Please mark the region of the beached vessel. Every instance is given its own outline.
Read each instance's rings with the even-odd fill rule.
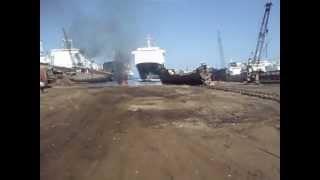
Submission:
[[[193,71],[185,73],[183,72],[176,72],[175,70],[171,69],[166,69],[163,65],[160,72],[160,78],[162,83],[164,84],[168,84],[187,85],[200,85],[204,84],[205,81],[210,80],[211,80],[211,74],[209,70],[205,64],[202,64],[201,66],[197,68]]]
[[[95,83],[111,81],[112,79],[112,75],[113,74],[105,72],[107,73],[99,73],[101,74],[95,73],[80,73],[74,74],[70,76],[69,77],[70,80],[74,82],[83,83]]]
[[[134,56],[134,60],[141,79],[143,81],[147,81],[151,79],[159,79],[161,67],[164,64],[165,58],[164,59],[165,50],[162,49],[158,47],[154,46],[151,45],[151,40],[149,36],[147,39],[147,47],[139,48],[137,48],[137,50],[131,52]]]

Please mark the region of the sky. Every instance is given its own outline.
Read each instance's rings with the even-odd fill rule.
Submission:
[[[45,51],[55,48],[61,48],[62,28],[66,29],[76,48],[84,48],[88,54],[99,63],[109,61],[113,49],[119,49],[129,53],[139,47],[146,46],[146,37],[149,33],[157,46],[166,50],[165,64],[168,68],[185,69],[193,69],[204,63],[214,67],[221,67],[217,31],[220,31],[225,59],[225,63],[232,61],[244,62],[250,57],[256,46],[258,34],[264,11],[266,0],[40,0],[40,38],[43,42]],[[273,0],[269,22],[267,59],[275,59],[280,57],[280,0]]]

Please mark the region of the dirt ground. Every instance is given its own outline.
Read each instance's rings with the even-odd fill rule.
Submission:
[[[276,180],[280,178],[280,104],[276,102],[250,97],[228,92],[218,91],[201,87],[177,86],[143,86],[137,87],[71,88],[49,88],[46,93],[40,95],[41,118],[40,123],[40,179],[45,180],[187,180],[195,179],[200,180],[268,180]]]
[[[272,93],[278,94],[280,97],[280,84],[261,84],[257,85],[253,84],[249,84],[234,82],[217,82],[217,86],[218,85],[225,87],[241,89],[251,90],[263,92]]]

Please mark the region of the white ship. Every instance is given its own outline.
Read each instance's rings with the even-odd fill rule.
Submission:
[[[102,65],[95,63],[94,60],[91,60],[84,56],[80,51],[80,49],[74,48],[72,46],[72,40],[66,38],[64,39],[63,40],[63,48],[57,49],[52,49],[50,52],[49,59],[50,65],[54,66],[55,67],[69,68],[70,69],[75,68],[84,69],[103,70]]]
[[[267,72],[267,67],[270,67],[274,65],[270,62],[266,60],[260,60],[259,64],[257,63],[253,63],[252,66],[252,70],[254,71]]]
[[[101,69],[101,65],[96,64],[93,60],[90,60],[83,55],[80,51],[80,49],[74,48],[69,48],[71,49],[66,48],[63,48],[59,49],[52,49],[50,53],[50,62],[53,66],[57,67],[70,68],[82,68],[89,69],[100,70]]]
[[[265,60],[261,60],[259,64],[252,64],[252,70],[255,71],[267,72],[272,71],[280,71],[280,63],[272,63],[271,61]],[[246,63],[236,62],[231,62],[228,67],[227,70],[228,74],[232,76],[233,75],[239,75],[243,72],[247,70],[246,67]]]
[[[151,44],[150,37],[148,37],[147,40],[147,47],[139,48],[137,48],[137,50],[131,52],[134,56],[134,58],[135,64],[137,68],[141,79],[144,80],[155,79],[159,79],[159,78],[161,67],[164,64],[165,60],[164,53],[165,55],[165,50],[162,49],[156,46],[152,46]]]
[[[268,72],[273,71],[280,71],[280,59],[277,59],[279,60],[275,60],[277,61],[275,62],[270,65],[266,67],[266,71]]]
[[[240,62],[233,62],[229,63],[227,70],[227,73],[232,76],[235,75],[240,75],[245,69],[245,64]]]

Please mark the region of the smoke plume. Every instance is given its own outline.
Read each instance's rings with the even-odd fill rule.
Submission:
[[[90,58],[101,64],[108,61],[116,61],[115,72],[115,78],[117,79],[121,77],[127,72],[126,67],[131,64],[132,58],[131,51],[137,47],[137,36],[139,29],[138,21],[139,11],[142,7],[139,1],[125,0],[94,0],[89,2],[91,9],[84,9],[83,6],[74,6],[76,15],[69,28],[68,31],[75,47],[80,48],[85,55]]]

